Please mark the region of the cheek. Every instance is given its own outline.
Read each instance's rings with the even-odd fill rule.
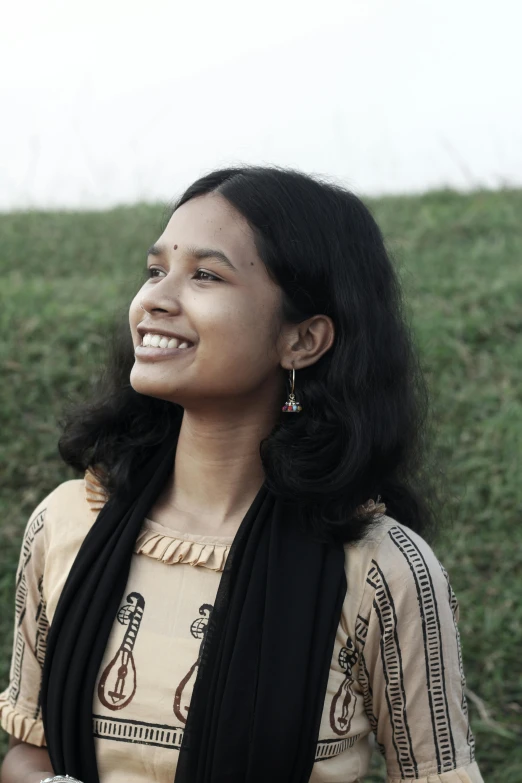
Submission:
[[[254,290],[242,290],[240,296],[225,298],[208,303],[205,316],[202,310],[201,316],[206,318],[208,323],[214,329],[236,335],[256,333],[260,338],[269,333],[274,319],[274,303],[265,296],[261,296]]]
[[[208,379],[212,378],[212,385],[234,386],[239,389],[256,385],[273,372],[279,362],[273,336],[269,330],[269,325],[266,319],[260,319],[257,313],[238,321],[231,317],[228,321],[221,321],[207,334],[201,338],[197,357],[199,361],[198,371]]]

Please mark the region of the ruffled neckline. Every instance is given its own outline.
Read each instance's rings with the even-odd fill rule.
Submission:
[[[194,566],[202,566],[215,571],[223,571],[234,536],[204,536],[168,528],[146,517],[145,516],[141,532],[136,540],[134,552],[145,555],[168,565],[184,563]],[[89,506],[93,512],[98,513],[106,502],[107,496],[95,472],[90,466],[85,472],[84,478],[85,494]],[[372,498],[357,509],[375,510],[384,515],[387,507],[378,498],[376,503]]]
[[[215,571],[223,571],[233,541],[235,536],[203,536],[165,527],[145,517],[142,530],[136,541],[134,552],[138,554],[143,554],[169,565],[180,563],[186,563],[193,566],[202,566]]]
[[[145,516],[142,529],[136,541],[134,549],[135,553],[144,555],[168,565],[184,563],[194,566],[201,566],[219,572],[223,571],[233,541],[235,536],[205,536],[165,527]],[[89,506],[93,512],[99,513],[108,498],[94,471],[89,467],[84,474],[85,494]]]

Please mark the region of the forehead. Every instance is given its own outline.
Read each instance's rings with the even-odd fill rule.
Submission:
[[[254,261],[256,267],[261,263],[256,250],[252,231],[245,218],[220,194],[206,194],[190,200],[175,210],[158,242],[173,248],[175,243],[183,253],[183,245],[212,247],[223,251],[237,267]]]

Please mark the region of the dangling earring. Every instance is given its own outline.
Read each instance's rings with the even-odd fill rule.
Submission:
[[[294,392],[295,386],[295,370],[296,369],[292,368],[291,373],[291,383],[292,387],[289,399],[282,408],[282,412],[298,412],[302,411],[302,407],[298,401],[296,401]]]

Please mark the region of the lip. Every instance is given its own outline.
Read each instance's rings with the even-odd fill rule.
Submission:
[[[195,344],[183,349],[177,348],[162,348],[138,345],[135,348],[135,357],[141,360],[148,362],[162,361],[183,354],[187,354],[193,351]]]

